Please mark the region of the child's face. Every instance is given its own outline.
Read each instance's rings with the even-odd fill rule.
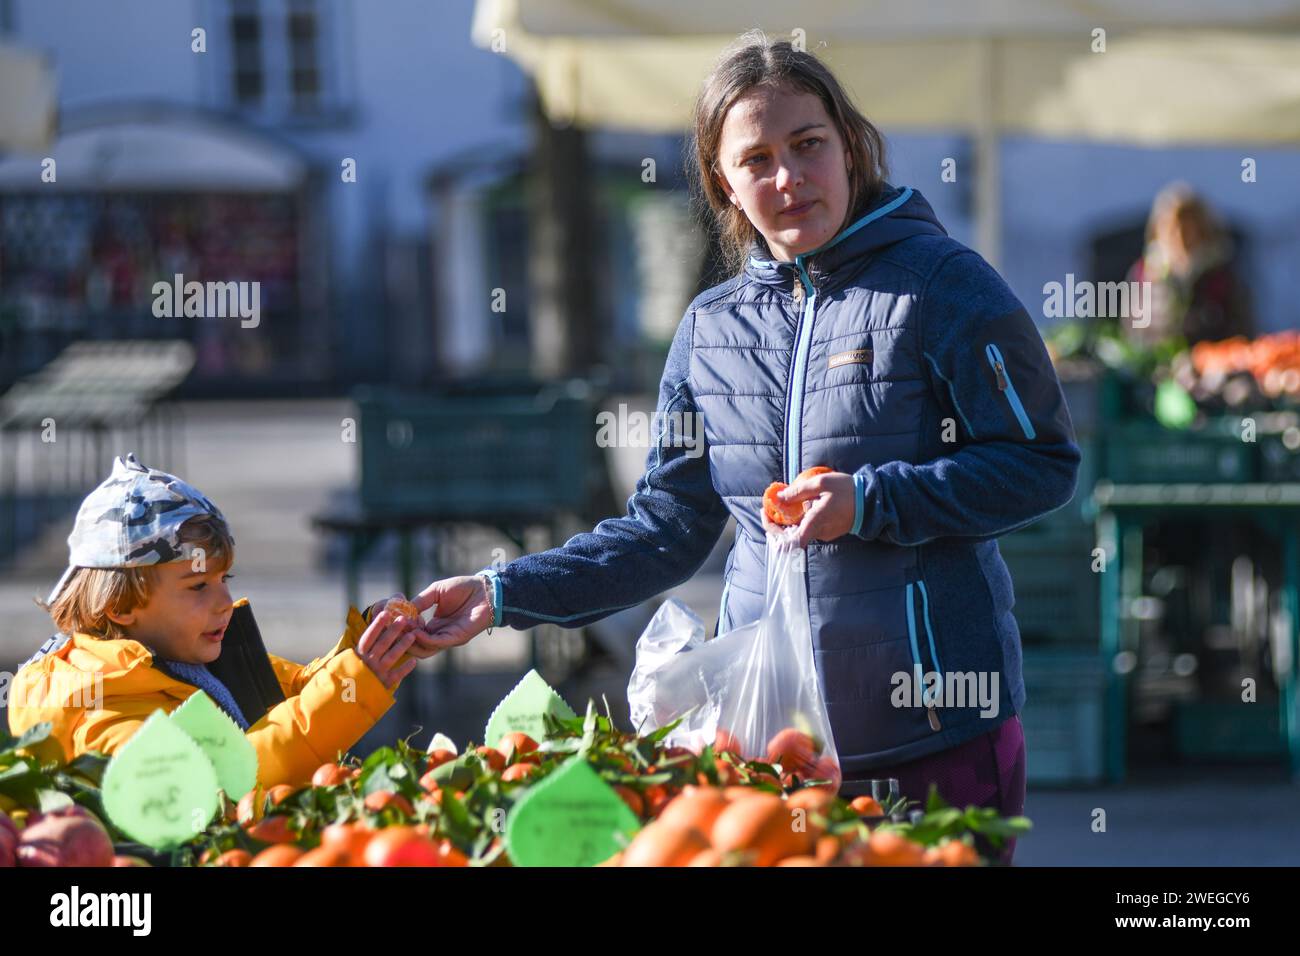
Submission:
[[[230,592],[225,582],[230,577],[227,567],[196,573],[187,559],[154,566],[156,575],[148,602],[126,614],[113,617],[132,638],[152,648],[165,658],[190,663],[210,663],[220,655],[224,632],[231,618],[233,606]]]

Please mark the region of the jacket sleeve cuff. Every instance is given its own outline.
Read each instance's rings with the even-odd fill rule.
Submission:
[[[494,615],[492,627],[501,627],[503,618],[503,586],[498,571],[494,568],[486,568],[478,573],[487,577],[492,589],[492,600]]]
[[[370,612],[371,608],[367,608],[367,612],[364,616],[354,607],[350,606],[348,611],[346,628],[336,648],[337,653],[348,648],[355,649],[357,642],[371,621]]]
[[[853,475],[854,485],[854,518],[850,533],[860,536],[865,510],[866,475],[860,472]]]
[[[343,633],[332,649],[322,656],[322,660],[328,659],[349,649],[355,650],[361,636],[369,625],[368,618],[351,605],[348,610],[346,625]]]

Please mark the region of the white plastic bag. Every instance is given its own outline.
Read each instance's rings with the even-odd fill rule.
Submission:
[[[635,666],[629,682],[628,694],[631,721],[634,728],[646,727],[646,733],[662,725],[663,721],[656,718],[656,674],[676,654],[702,645],[706,639],[704,622],[685,604],[673,597],[661,604],[638,640]]]
[[[768,534],[765,608],[759,620],[705,641],[703,623],[681,603],[671,599],[660,608],[638,641],[636,665],[628,688],[632,719],[638,734],[646,734],[679,718],[681,722],[667,737],[665,742],[699,751],[706,745],[737,750],[743,759],[779,764],[782,772],[804,779],[832,780],[837,788],[842,777],[815,666],[804,571],[805,551],[795,546],[795,528],[781,535]]]

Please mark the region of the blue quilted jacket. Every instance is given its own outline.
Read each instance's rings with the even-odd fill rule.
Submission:
[[[737,521],[720,605],[722,631],[756,620],[762,612],[766,553],[760,512],[763,489],[818,464],[856,476],[855,528],[838,539],[810,544],[805,564],[815,658],[836,744],[846,774],[863,773],[944,750],[992,729],[1021,710],[1025,697],[1012,583],[995,539],[1065,505],[1074,494],[1080,454],[1063,394],[1036,326],[1001,277],[979,255],[948,236],[924,198],[914,189],[887,186],[873,208],[825,245],[788,263],[776,261],[756,244],[742,273],[696,297],[675,334],[657,400],[662,428],[624,516],[609,519],[553,550],[525,556],[492,571],[498,623],[524,629],[545,621],[576,628],[650,598],[696,574],[732,515]],[[705,448],[691,447],[693,416],[702,417]]]

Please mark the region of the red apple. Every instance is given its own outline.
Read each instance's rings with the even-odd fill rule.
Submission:
[[[46,812],[32,811],[29,815],[25,824],[29,827],[46,819],[76,817],[85,818],[103,826],[102,821],[92,812],[80,804],[71,804]]]
[[[16,855],[19,866],[60,867],[112,867],[114,855],[113,845],[106,829],[90,814],[63,814],[58,812],[44,815],[38,822],[28,825],[21,833]]]

